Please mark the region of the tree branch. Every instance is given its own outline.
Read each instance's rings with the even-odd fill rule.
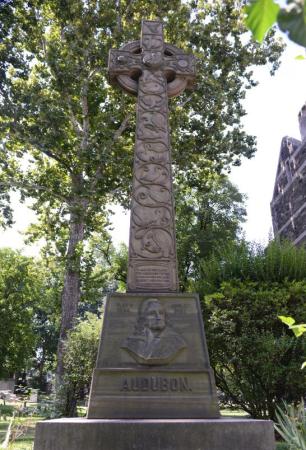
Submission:
[[[178,104],[178,106],[182,108],[191,100],[193,96],[191,94],[186,100]]]
[[[117,141],[121,136],[126,129],[128,125],[131,118],[131,113],[128,113],[127,115],[122,122],[119,128],[115,132],[113,136],[113,141]]]
[[[45,186],[39,185],[34,183],[30,183],[23,181],[17,181],[9,178],[7,182],[2,182],[0,183],[0,187],[16,188],[23,189],[30,191],[43,191],[48,192],[54,197],[63,202],[68,203],[69,203],[69,198],[54,192],[53,190]],[[29,196],[31,196],[30,192],[29,191]]]
[[[121,9],[121,4],[120,0],[118,0],[116,1],[117,19],[117,30],[120,35],[122,32],[122,26]]]
[[[73,127],[75,131],[78,136],[81,136],[83,132],[82,126],[81,125],[74,114],[72,107],[71,98],[69,95],[70,94],[65,93],[65,100],[66,100],[69,112],[70,119],[73,125]]]
[[[18,129],[18,128],[14,126],[13,131],[14,129],[14,133],[16,133],[21,141],[22,142],[36,148],[37,149],[42,153],[58,162],[61,165],[71,173],[72,173],[72,168],[65,162],[59,157],[50,150],[45,148],[42,144],[34,139],[32,139],[29,137],[22,135],[22,134]]]
[[[88,80],[84,80],[83,85],[81,91],[81,101],[82,107],[83,121],[82,134],[81,149],[82,151],[86,150],[88,145],[89,125],[89,118],[88,111],[89,113],[88,102]]]
[[[120,126],[115,132],[113,136],[112,142],[116,142],[121,136],[126,129],[128,125],[132,115],[131,113],[128,113],[122,122]],[[94,176],[93,181],[90,186],[90,191],[94,191],[95,188],[98,182],[102,175],[103,163],[103,161],[100,161],[100,163],[97,168]]]

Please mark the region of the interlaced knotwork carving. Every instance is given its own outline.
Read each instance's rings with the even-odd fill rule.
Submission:
[[[187,88],[192,86],[195,69],[195,60],[193,56],[184,54],[177,48],[164,42],[162,24],[156,21],[143,21],[141,41],[126,44],[121,50],[110,50],[109,65],[110,79],[128,92],[138,96],[135,152],[130,234],[128,276],[128,291],[173,292],[178,291],[178,284],[173,201],[171,169],[171,158],[168,119],[168,97],[177,95]]]

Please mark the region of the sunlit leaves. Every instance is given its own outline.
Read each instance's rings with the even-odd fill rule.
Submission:
[[[271,27],[276,22],[278,13],[280,9],[279,5],[274,2],[274,0],[251,0],[249,5],[246,6],[245,10],[247,15],[246,18],[246,24],[251,31],[256,40],[262,42],[266,34]]]
[[[280,30],[287,34],[288,38],[294,42],[304,47],[306,46],[306,4],[305,0],[287,0],[286,6],[281,8],[274,0],[250,0],[245,8],[246,16],[246,20],[245,21],[247,26],[253,34],[254,38],[259,42],[263,42],[265,36],[274,24],[278,24]]]
[[[292,325],[296,322],[295,321],[293,318],[284,316],[278,316],[281,321],[290,327]]]
[[[290,330],[292,330],[296,337],[299,337],[306,333],[306,323],[304,324],[296,324],[296,320],[291,317],[283,316],[278,316],[278,317],[283,323],[287,325]],[[306,361],[302,363],[301,369],[304,369],[306,366]]]
[[[302,334],[306,333],[306,324],[296,324],[296,320],[291,317],[282,316],[278,316],[281,321],[288,326],[288,328],[292,330],[296,337],[300,337]]]
[[[273,71],[277,67],[280,47],[272,41],[259,48],[252,41],[241,43],[240,36],[244,31],[240,6],[232,0],[199,4],[198,11],[191,14],[190,4],[174,0],[167,4],[123,1],[116,7],[103,0],[86,4],[80,0],[72,0],[63,6],[60,0],[36,1],[29,2],[17,0],[7,19],[8,28],[4,61],[9,61],[15,76],[2,84],[5,100],[0,106],[0,132],[2,136],[9,135],[9,150],[17,161],[33,161],[28,167],[21,163],[13,176],[10,171],[10,178],[24,183],[23,194],[35,198],[33,205],[40,217],[49,217],[41,212],[44,207],[71,211],[71,202],[87,198],[89,203],[85,218],[88,231],[92,231],[96,216],[102,213],[104,202],[112,197],[127,205],[130,190],[135,122],[135,99],[123,94],[117,89],[110,88],[107,81],[107,58],[110,47],[118,48],[125,42],[139,38],[141,17],[159,17],[165,22],[165,36],[167,40],[195,53],[199,61],[196,92],[171,100],[170,117],[172,132],[174,172],[181,182],[200,186],[203,178],[214,172],[225,170],[232,164],[239,164],[242,157],[251,157],[255,150],[255,141],[242,128],[241,119],[245,113],[241,105],[246,89],[254,85],[249,69],[252,65],[270,63]],[[128,113],[131,118],[122,136],[115,143],[113,137]],[[84,122],[86,118],[88,134],[84,136]],[[28,76],[20,76],[19,66]],[[59,214],[58,224],[63,224]],[[8,170],[3,170],[8,179]],[[47,232],[49,224],[44,222]],[[16,48],[23,51],[16,54]],[[8,40],[12,34],[14,41]],[[81,96],[86,91],[86,99]]]

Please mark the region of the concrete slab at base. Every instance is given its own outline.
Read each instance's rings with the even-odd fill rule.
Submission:
[[[74,419],[61,419],[39,422],[36,427],[34,450],[165,450],[275,450],[273,423],[270,421],[242,419],[157,419],[119,420],[72,418]]]

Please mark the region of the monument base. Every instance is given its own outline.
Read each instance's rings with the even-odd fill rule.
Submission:
[[[219,419],[173,419],[163,420],[151,419],[133,420],[69,418],[39,422],[36,427],[34,450],[166,450],[275,450],[274,434],[272,421],[227,418]]]
[[[143,293],[112,293],[107,299],[96,367],[93,373],[87,417],[91,419],[191,419],[220,418],[213,371],[210,367],[206,344],[200,304],[197,293],[162,293],[156,294]]]

